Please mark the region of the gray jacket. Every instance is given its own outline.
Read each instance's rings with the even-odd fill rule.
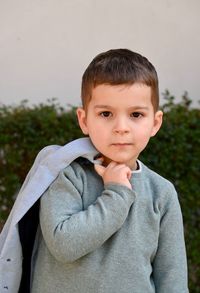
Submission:
[[[81,138],[62,146],[48,146],[41,150],[38,155],[21,188],[10,214],[0,235],[0,293],[18,293],[22,276],[22,267],[23,255],[19,232],[19,222],[28,212],[58,175],[60,171],[70,164],[72,161],[81,156],[86,158],[93,162],[96,154],[97,156],[97,152],[88,138]]]

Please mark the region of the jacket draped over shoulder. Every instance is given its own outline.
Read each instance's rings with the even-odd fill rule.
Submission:
[[[28,219],[34,219],[31,223],[32,239],[28,240],[33,242],[29,246],[28,257],[31,261],[31,255],[38,222],[38,205],[39,199],[44,192],[55,179],[58,176],[59,172],[67,166],[78,157],[84,157],[93,162],[98,152],[93,146],[88,138],[81,138],[62,146],[55,146],[57,145],[48,146],[41,150],[37,156],[34,163],[27,176],[19,192],[13,207],[0,235],[0,293],[13,293],[24,292],[28,293],[27,288],[28,284],[23,283],[23,278],[26,283],[27,280],[22,269],[31,263],[24,263],[24,249],[26,245],[22,243],[25,239],[22,234],[30,228],[26,224]]]

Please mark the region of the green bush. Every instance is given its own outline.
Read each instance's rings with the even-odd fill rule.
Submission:
[[[164,120],[162,128],[155,138],[152,139],[145,151],[141,154],[140,159],[150,167],[174,183],[178,192],[183,213],[184,221],[186,245],[188,257],[190,293],[200,293],[200,193],[199,183],[200,133],[200,110],[195,108],[190,107],[191,102],[185,93],[180,103],[175,103],[175,98],[166,91],[164,95],[166,102],[162,108],[164,112]],[[22,102],[18,107],[0,106],[0,228],[2,227],[10,211],[17,193],[39,150],[47,145],[54,144],[58,144],[62,145],[83,135],[78,126],[75,113],[75,107],[66,112],[55,100],[30,108],[26,102]]]
[[[81,136],[82,135],[77,123],[75,112],[75,107],[66,113],[54,100],[45,105],[43,104],[29,108],[26,101],[23,101],[18,107],[4,106],[0,107],[0,216],[0,229],[9,213],[14,201],[15,196],[23,182],[28,170],[29,170],[39,150],[47,145],[56,144],[62,145]]]

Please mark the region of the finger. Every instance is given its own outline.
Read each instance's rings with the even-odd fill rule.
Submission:
[[[112,161],[108,166],[109,169],[114,169],[120,171],[121,169],[125,169],[128,167],[124,164],[123,164]]]
[[[120,164],[114,161],[111,161],[107,166],[106,168],[109,170],[114,169],[112,168],[117,168]]]
[[[105,171],[105,167],[104,167],[101,165],[99,165],[95,164],[94,166],[95,170],[98,174],[98,176],[99,174],[102,178]]]
[[[130,181],[132,174],[131,170],[128,170],[127,173],[127,177]]]
[[[126,174],[127,177],[130,181],[130,179],[132,175],[131,169],[127,166],[124,164],[119,164],[113,168],[118,172],[124,172],[122,173]]]
[[[95,160],[102,162],[104,161],[104,157],[102,156],[99,157]]]

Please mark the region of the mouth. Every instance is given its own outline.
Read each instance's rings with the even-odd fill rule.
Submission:
[[[125,143],[127,142],[121,143],[122,142],[118,143],[114,143],[111,145],[116,146],[130,146],[133,144],[131,143]]]

